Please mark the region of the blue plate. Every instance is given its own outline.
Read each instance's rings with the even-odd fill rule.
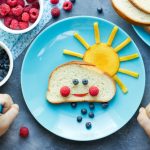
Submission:
[[[57,66],[66,62],[79,59],[70,56],[66,56],[62,54],[64,48],[70,49],[74,51],[83,53],[84,49],[81,44],[74,39],[73,34],[75,31],[80,33],[87,40],[89,44],[94,44],[94,37],[93,24],[96,20],[99,23],[101,35],[101,40],[106,43],[111,31],[114,26],[114,24],[105,20],[94,17],[73,17],[58,22],[50,26],[43,31],[33,42],[29,48],[27,52],[22,66],[21,77],[21,82],[22,90],[24,97],[26,103],[28,107],[32,114],[39,123],[49,131],[55,134],[64,138],[73,140],[82,141],[86,141],[98,139],[105,137],[117,131],[129,121],[134,114],[138,108],[143,96],[145,85],[145,72],[143,63],[142,58],[137,47],[133,41],[118,54],[121,56],[131,54],[137,52],[140,56],[140,58],[127,62],[121,63],[121,67],[122,67],[138,72],[141,76],[137,79],[118,73],[118,75],[122,80],[128,88],[129,91],[127,95],[123,94],[119,87],[117,85],[117,91],[116,95],[112,101],[107,109],[102,109],[101,105],[98,103],[95,104],[95,109],[94,111],[95,115],[95,119],[89,119],[88,115],[84,115],[82,123],[77,123],[76,118],[80,113],[81,108],[85,107],[89,110],[88,103],[79,103],[76,109],[71,108],[70,104],[65,104],[55,105],[48,103],[45,97],[47,89],[49,75]],[[129,36],[120,28],[113,43],[113,47],[121,42]],[[90,120],[92,123],[92,127],[89,131],[85,127],[85,123]]]
[[[150,34],[149,34],[141,27],[137,26],[133,26],[134,29],[140,38],[149,46],[150,46]]]

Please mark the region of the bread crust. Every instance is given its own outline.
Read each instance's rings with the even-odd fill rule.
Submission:
[[[81,61],[72,61],[67,63],[66,63],[59,66],[55,69],[53,70],[49,77],[48,84],[48,89],[47,93],[50,92],[50,88],[49,84],[50,86],[50,81],[52,77],[55,72],[56,71],[60,68],[64,66],[72,64],[76,64],[81,65],[85,67],[92,67],[90,68],[92,72],[93,69],[94,70],[99,73],[102,74],[106,75],[112,82],[114,87],[114,96],[112,98],[115,96],[116,90],[116,84],[114,80],[112,79],[114,78],[112,78],[106,73],[102,71],[97,68],[96,67],[95,65],[91,64]],[[109,100],[88,100],[88,102],[107,102],[111,100],[111,99]],[[71,100],[73,101],[69,100],[69,102],[84,102],[84,100],[76,100],[78,101]],[[54,102],[54,104],[66,103],[68,102],[62,101],[63,102],[58,101],[60,102]],[[50,100],[49,101],[47,97],[47,100],[52,103]]]
[[[146,13],[150,14],[150,11],[148,11],[144,9],[133,0],[129,0],[135,7]]]
[[[150,24],[150,22],[148,23],[139,22],[135,20],[134,20],[131,18],[130,18],[127,16],[117,8],[113,2],[113,0],[112,1],[112,5],[115,10],[118,14],[120,16],[125,20],[132,24],[142,26],[149,26]]]

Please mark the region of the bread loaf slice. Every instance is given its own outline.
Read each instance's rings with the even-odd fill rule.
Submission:
[[[130,3],[129,0],[112,0],[112,4],[117,13],[123,18],[127,21],[133,24],[137,25],[146,26],[150,25],[150,14],[148,14],[144,12],[143,12],[135,7],[135,6]]]
[[[142,11],[146,13],[150,14],[150,0],[129,0],[133,5]]]
[[[46,96],[48,101],[55,104],[70,102],[81,102],[85,101],[90,102],[107,102],[111,100],[114,96],[116,92],[116,85],[113,80],[113,79],[97,68],[93,65],[82,62],[77,61],[73,61],[62,65],[56,68],[51,74],[49,78],[48,89]],[[70,88],[70,93],[67,97],[63,97],[60,92],[60,89],[65,86],[66,86]],[[91,96],[89,93],[89,88],[93,86],[96,86],[99,90],[99,92],[97,96]],[[82,84],[83,79],[89,80],[87,85]],[[78,85],[74,85],[73,82],[74,79],[76,79],[79,81]]]

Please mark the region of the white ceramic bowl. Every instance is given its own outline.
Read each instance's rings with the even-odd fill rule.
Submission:
[[[13,34],[20,34],[25,33],[31,30],[35,27],[36,27],[40,20],[42,16],[43,12],[44,3],[43,0],[39,0],[40,7],[39,14],[39,15],[35,23],[31,24],[27,29],[21,30],[13,30],[9,28],[4,25],[2,19],[0,19],[0,28],[5,31]]]
[[[13,59],[12,54],[10,50],[4,43],[0,42],[0,47],[2,47],[6,52],[9,58],[10,63],[9,70],[6,76],[0,83],[0,87],[5,84],[10,77],[12,73],[13,67]]]

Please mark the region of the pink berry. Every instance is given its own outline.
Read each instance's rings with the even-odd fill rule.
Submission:
[[[7,2],[6,1],[6,0],[0,0],[0,5]]]
[[[21,15],[23,11],[23,7],[20,5],[15,6],[17,7],[12,8],[12,13],[16,16],[20,16]]]
[[[59,2],[59,0],[51,0],[49,1],[53,4],[58,4]]]
[[[25,7],[25,3],[24,0],[18,0],[17,5],[22,5],[20,6]]]
[[[19,132],[20,136],[21,137],[25,138],[28,137],[29,133],[29,129],[26,127],[21,127],[20,130],[20,134]]]
[[[9,16],[13,16],[13,13],[11,8],[10,11],[8,14]]]
[[[18,1],[19,0],[7,0],[7,4],[12,7],[16,6]]]
[[[30,18],[29,14],[26,12],[25,11],[22,15],[22,21],[28,22]]]
[[[11,22],[13,18],[13,17],[6,16],[4,19],[4,24],[6,27],[10,27]]]
[[[15,19],[19,20],[17,21],[22,21],[22,16],[20,15],[21,16],[16,16]]]
[[[69,11],[72,10],[73,5],[72,2],[68,1],[65,1],[63,4],[63,8],[65,11]]]
[[[23,10],[23,12],[29,12],[32,7],[31,5],[26,5]]]
[[[16,19],[12,19],[10,26],[10,28],[15,30],[18,29],[18,21]]]
[[[40,7],[39,2],[36,2],[32,4],[32,8],[34,8],[39,9]]]
[[[36,0],[25,0],[29,3],[33,3],[37,1]]]
[[[30,23],[35,23],[36,19],[31,19],[30,17],[30,21],[29,19]]]
[[[5,4],[1,4],[0,7],[0,15],[2,16],[6,16],[10,11],[10,6],[4,3]]]
[[[61,16],[60,15],[60,9],[56,7],[54,8],[52,8],[51,13],[51,14],[53,17],[54,18]]]
[[[31,19],[37,20],[36,19],[38,18],[39,14],[39,10],[35,8],[31,8],[29,12]]]
[[[63,86],[60,90],[60,94],[64,97],[65,97],[69,96],[70,92],[70,88],[67,86]]]
[[[97,96],[99,93],[99,91],[98,87],[95,86],[91,86],[89,90],[90,95],[93,96]]]
[[[29,27],[29,23],[27,22],[19,22],[19,28],[22,29],[20,30],[25,29]]]

